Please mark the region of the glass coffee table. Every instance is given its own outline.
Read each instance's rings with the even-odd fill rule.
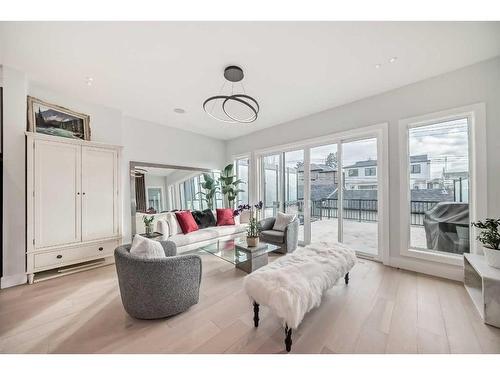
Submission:
[[[202,250],[218,257],[233,264],[238,268],[248,273],[251,273],[259,268],[268,264],[268,253],[278,250],[280,247],[272,244],[260,242],[258,247],[248,247],[245,238],[240,238],[238,239],[226,240],[211,244],[200,248]]]

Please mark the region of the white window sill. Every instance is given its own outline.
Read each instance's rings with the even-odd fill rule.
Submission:
[[[413,249],[402,249],[401,255],[420,259],[434,262],[453,265],[458,266],[463,266],[463,255],[458,254],[456,255],[435,252],[418,249]]]

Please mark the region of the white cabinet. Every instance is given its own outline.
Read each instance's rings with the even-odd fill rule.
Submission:
[[[81,163],[81,146],[39,140],[35,142],[34,161],[34,183],[36,187],[33,191],[34,195],[34,248],[41,248],[59,245],[81,242],[81,227],[80,223],[81,201],[80,193],[81,185],[80,167]]]
[[[31,133],[27,133],[27,272],[31,283],[35,273],[74,264],[112,256],[113,250],[121,241],[121,223],[119,177],[121,147]]]
[[[118,221],[119,221],[117,209],[118,205],[117,197],[118,185],[117,177],[118,161],[118,155],[116,150],[93,147],[82,146],[82,168],[81,172],[82,178],[82,240],[86,241],[110,237],[118,235]]]

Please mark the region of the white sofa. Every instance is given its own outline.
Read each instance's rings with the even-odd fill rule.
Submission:
[[[235,217],[235,225],[220,226],[216,226],[200,229],[196,231],[185,234],[181,233],[170,234],[154,239],[162,241],[172,241],[176,244],[178,254],[188,251],[194,250],[199,248],[221,240],[228,240],[241,237],[245,235],[247,229],[248,217],[248,213],[244,212],[239,216]],[[171,213],[160,213],[146,216],[155,216],[154,224],[157,232],[164,233],[161,227],[167,221],[167,217]],[[144,213],[138,213],[136,216],[136,233],[144,233],[145,231],[143,220]]]

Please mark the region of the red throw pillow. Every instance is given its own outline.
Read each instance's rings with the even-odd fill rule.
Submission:
[[[235,225],[233,210],[228,208],[224,208],[226,209],[217,209],[217,226],[234,225]]]
[[[199,229],[197,224],[193,216],[190,211],[176,211],[175,214],[178,222],[181,228],[183,233],[186,234],[191,232],[196,231]]]

